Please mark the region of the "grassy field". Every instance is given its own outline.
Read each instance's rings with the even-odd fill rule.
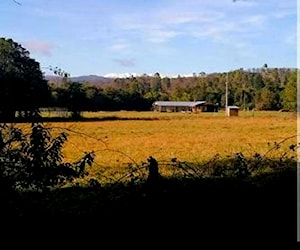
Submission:
[[[173,224],[184,223],[180,228],[194,228],[198,226],[196,240],[199,235],[213,236],[214,240],[222,236],[229,239],[240,239],[239,234],[247,240],[268,241],[275,239],[291,239],[295,233],[291,225],[296,219],[293,212],[296,194],[296,160],[283,157],[286,152],[290,156],[296,156],[296,151],[292,151],[288,146],[297,144],[297,114],[282,112],[240,112],[239,117],[226,117],[224,112],[192,114],[182,113],[130,112],[108,112],[86,113],[82,122],[46,122],[45,126],[51,128],[52,136],[62,132],[67,132],[69,136],[64,148],[65,161],[76,161],[87,151],[95,150],[96,156],[94,164],[88,168],[89,175],[56,189],[45,192],[4,192],[0,192],[1,205],[0,212],[5,220],[9,217],[52,218],[77,218],[82,215],[85,220],[98,224],[105,228],[105,219],[108,225],[138,225],[139,231],[154,221],[156,226],[164,225],[173,230]],[[159,172],[163,178],[149,179],[150,173],[141,164],[151,155],[159,161]],[[16,123],[20,126],[30,135],[30,124]],[[136,163],[139,167],[128,169],[128,163]],[[204,164],[217,154],[221,156],[214,161]],[[172,165],[170,160],[176,157],[180,161]],[[257,153],[267,156],[259,158],[252,157]],[[182,161],[192,162],[182,165]],[[228,224],[234,228],[230,232]],[[185,241],[191,240],[189,234]],[[219,232],[216,237],[216,225]]]
[[[297,144],[297,117],[295,113],[283,112],[264,112],[240,111],[239,117],[226,117],[224,112],[192,114],[184,113],[131,112],[122,111],[118,112],[108,112],[84,113],[83,116],[87,118],[98,118],[98,121],[45,123],[45,125],[52,128],[52,134],[65,131],[69,136],[64,148],[65,161],[75,161],[85,152],[94,150],[96,154],[95,163],[90,170],[90,174],[97,174],[101,169],[110,168],[118,169],[131,163],[139,164],[146,161],[149,156],[156,158],[160,163],[169,162],[173,158],[183,161],[198,163],[207,161],[216,155],[224,157],[241,152],[247,157],[258,153],[263,155],[267,153],[269,157],[281,157],[285,152],[294,153],[288,150],[290,144]],[[275,147],[276,143],[280,143],[280,149],[270,150]]]
[[[118,229],[123,232],[130,226],[143,234],[151,229],[146,235],[150,241],[158,235],[165,237],[166,232],[178,236],[175,241],[168,237],[168,247],[171,241],[178,245],[178,238],[188,250],[187,244],[198,245],[209,239],[209,244],[217,240],[222,242],[239,241],[258,243],[265,242],[269,245],[276,240],[293,242],[296,235],[294,224],[296,217],[295,208],[297,193],[297,178],[296,159],[284,158],[285,152],[290,156],[296,156],[296,151],[292,151],[288,146],[297,144],[297,114],[282,112],[241,112],[238,117],[226,117],[224,112],[192,114],[184,113],[128,112],[109,112],[85,113],[81,122],[70,122],[67,118],[62,122],[44,122],[44,126],[51,128],[52,139],[61,132],[68,132],[68,140],[64,146],[65,161],[77,161],[85,152],[95,150],[96,156],[94,164],[87,168],[89,175],[43,191],[24,185],[24,190],[19,182],[36,184],[34,177],[44,182],[53,177],[53,173],[65,173],[56,170],[56,165],[45,168],[35,168],[40,166],[39,157],[24,149],[18,154],[13,147],[18,148],[19,143],[14,141],[2,150],[2,159],[3,164],[0,186],[0,213],[3,222],[7,222],[16,228],[28,228],[28,222],[39,221],[42,225],[32,224],[41,231],[42,226],[50,224],[44,222],[50,219],[55,229],[58,225],[72,225],[70,221],[75,222],[76,234],[80,228],[101,228],[110,233]],[[146,162],[149,156],[156,158],[159,164],[159,174],[154,178],[150,178],[150,169],[140,163]],[[21,127],[27,140],[32,135],[29,123],[24,124],[17,122],[13,126]],[[24,227],[20,227],[15,224],[16,219],[21,222],[25,222]],[[255,153],[266,154],[266,157],[254,157]],[[133,168],[129,168],[129,163],[137,163]],[[130,229],[131,237],[138,235]],[[26,172],[18,171],[20,166]],[[176,157],[179,161],[171,161]],[[82,220],[85,224],[80,226]],[[17,132],[15,136],[20,137]],[[181,161],[190,162],[186,164]]]

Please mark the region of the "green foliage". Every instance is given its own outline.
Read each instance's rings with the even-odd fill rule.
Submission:
[[[152,86],[152,91],[157,92],[161,91],[162,89],[162,83],[160,75],[157,72],[154,76]]]
[[[265,63],[261,68],[248,70],[240,69],[225,73],[218,73],[206,74],[202,71],[198,76],[194,73],[192,77],[184,77],[170,78],[166,77],[162,78],[157,71],[153,76],[130,77],[122,79],[115,79],[105,88],[93,86],[93,90],[80,83],[70,82],[70,74],[57,67],[50,67],[51,71],[62,79],[63,86],[48,85],[43,76],[38,62],[30,58],[28,51],[19,44],[10,39],[0,38],[0,118],[5,122],[13,120],[16,115],[25,118],[31,118],[35,116],[39,108],[48,106],[66,108],[71,111],[73,119],[81,119],[81,111],[140,110],[151,110],[153,102],[159,100],[170,100],[185,101],[202,100],[211,103],[219,103],[221,107],[225,105],[225,84],[228,76],[228,101],[230,105],[237,105],[245,109],[274,110],[284,109],[292,111],[296,110],[296,71],[292,69],[269,68]]]
[[[271,110],[278,109],[278,107],[276,107],[278,103],[277,101],[276,103],[276,94],[270,89],[266,87],[264,87],[258,96],[257,100],[256,101],[256,108],[259,110]]]
[[[67,72],[56,66],[57,67],[54,67],[50,66],[49,69],[56,75],[62,77],[63,81],[63,82],[67,82],[68,78],[70,77],[70,73]]]
[[[64,83],[62,88],[58,88],[54,89],[53,94],[53,99],[55,98],[54,104],[55,103],[62,104],[58,106],[61,106],[66,107],[71,113],[71,117],[75,120],[77,120],[81,118],[81,111],[86,110],[87,104],[88,106],[87,90],[83,88],[83,84],[78,82],[73,82],[69,80],[70,75],[71,74],[66,72],[60,68],[56,67],[50,67],[50,70],[56,75],[63,78],[62,79],[63,83]]]
[[[86,96],[85,92],[81,83],[74,82],[70,82],[67,84],[66,95],[66,100],[68,110],[71,111],[72,117],[72,118],[76,119],[80,119],[82,110],[84,110],[84,104],[86,100]]]
[[[10,120],[14,118],[17,111],[19,111],[19,116],[26,117],[32,117],[39,107],[49,105],[50,95],[47,83],[44,79],[38,62],[31,58],[29,52],[19,44],[13,41],[12,39],[0,38],[0,113],[0,117],[3,120]]]
[[[5,124],[0,126],[0,175],[7,185],[7,189],[11,188],[21,190],[39,190],[41,191],[63,185],[75,178],[81,178],[87,174],[84,166],[92,164],[94,157],[93,152],[86,153],[80,160],[73,163],[63,162],[62,148],[67,139],[67,134],[64,132],[53,138],[50,133],[50,129],[45,127],[42,123],[32,123],[31,132],[29,135],[24,134],[19,128]]]
[[[296,111],[297,109],[297,72],[294,72],[289,76],[287,84],[285,87],[285,88],[282,93],[282,99],[283,109],[289,110],[292,111]]]
[[[153,101],[164,101],[170,100],[179,101],[187,101],[202,100],[211,103],[219,103],[220,107],[224,107],[225,103],[225,87],[227,79],[227,73],[219,73],[194,75],[191,77],[161,78],[158,72],[152,76],[146,76],[122,78],[118,78],[102,85],[83,84],[80,93],[85,96],[80,103],[78,110],[87,111],[105,111],[128,110],[137,110],[142,111],[151,110]],[[228,101],[229,105],[238,105],[241,109],[277,110],[284,108],[292,110],[290,107],[295,105],[294,99],[296,95],[293,78],[296,73],[293,69],[262,68],[247,70],[240,69],[228,72]],[[75,93],[68,91],[68,86],[61,86],[52,84],[53,102],[54,106],[66,107],[70,106],[69,97]],[[65,72],[57,70],[56,74],[64,77]]]

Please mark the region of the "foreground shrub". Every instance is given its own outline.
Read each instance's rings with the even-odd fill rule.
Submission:
[[[53,138],[49,128],[45,128],[43,123],[37,123],[32,123],[30,134],[26,135],[22,130],[11,125],[3,124],[0,127],[0,176],[3,187],[7,189],[24,190],[35,190],[42,191],[59,186],[63,185],[67,182],[76,178],[84,177],[87,173],[85,168],[87,164],[91,165],[94,159],[94,152],[88,152],[79,160],[73,163],[67,162],[63,162],[62,148],[67,139],[67,134],[64,132]]]

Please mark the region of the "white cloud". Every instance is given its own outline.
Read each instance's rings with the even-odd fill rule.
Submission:
[[[294,14],[296,12],[285,10],[281,11],[278,11],[272,14],[272,16],[279,19],[287,17]]]
[[[126,67],[130,67],[135,66],[135,61],[132,59],[116,58],[112,60],[115,61],[120,66]]]
[[[39,40],[30,40],[25,42],[24,41],[24,46],[31,52],[44,55],[46,56],[50,56],[52,51],[55,47],[54,45],[48,42],[43,41]]]
[[[224,15],[223,13],[216,11],[209,11],[203,12],[205,11],[200,11],[194,10],[196,11],[181,11],[177,13],[177,11],[172,12],[170,13],[169,11],[163,12],[160,14],[162,22],[166,24],[173,25],[191,24],[194,23],[206,23],[213,22],[222,18]],[[184,26],[181,27],[184,28]]]
[[[296,45],[297,37],[296,31],[295,33],[292,33],[285,37],[284,41],[287,45],[294,46]]]
[[[134,11],[129,14],[123,12],[114,16],[114,31],[121,37],[125,37],[139,42],[138,47],[150,48],[157,53],[158,49],[166,47],[173,54],[176,50],[170,42],[180,37],[194,44],[201,44],[204,40],[218,44],[224,45],[228,48],[232,48],[236,57],[253,57],[256,45],[253,41],[258,38],[263,39],[264,32],[266,32],[274,19],[285,18],[293,14],[292,10],[289,5],[285,4],[278,8],[277,3],[267,3],[256,0],[238,0],[234,3],[231,1],[218,0],[214,1],[206,0],[191,0],[187,1],[175,1],[168,5],[164,4],[162,8],[148,9],[144,12]],[[120,51],[126,51],[129,53],[127,45],[122,43],[117,43],[111,46],[111,50]],[[293,37],[288,37],[285,42],[289,43],[293,43]],[[280,0],[274,0],[276,2]]]
[[[282,20],[282,27],[287,24],[286,28],[282,29],[281,43],[295,46],[296,34],[291,34],[289,26],[296,12],[294,0],[238,0],[234,2],[230,0],[191,0],[187,1],[173,0],[147,2],[131,1],[111,1],[100,3],[94,0],[87,0],[86,4],[71,4],[67,1],[60,2],[59,7],[52,0],[45,3],[36,3],[34,9],[28,7],[28,13],[32,16],[38,17],[41,30],[22,28],[33,34],[44,31],[43,35],[53,38],[55,42],[61,46],[80,53],[85,56],[90,49],[95,54],[103,55],[104,61],[111,59],[110,63],[114,69],[121,67],[136,66],[133,58],[139,62],[139,69],[144,63],[151,69],[158,67],[165,68],[168,60],[182,56],[182,61],[187,60],[183,58],[185,52],[197,53],[205,47],[214,48],[217,54],[224,48],[231,52],[238,58],[254,55],[258,48],[265,45],[266,40],[274,35]],[[26,42],[26,47],[32,52],[50,56],[54,48],[51,43],[36,40]],[[207,49],[204,53],[210,52],[214,58],[214,50]],[[68,57],[67,53],[63,53],[63,60]],[[191,56],[190,61],[199,59]],[[165,65],[159,66],[162,61]],[[110,67],[108,62],[105,66]],[[27,9],[25,5],[22,10]],[[14,30],[15,26],[9,29]]]
[[[213,26],[225,16],[221,11],[212,11],[186,10],[187,11],[175,8],[169,8],[166,10],[160,10],[153,12],[150,11],[145,14],[136,13],[129,16],[123,14],[115,18],[115,24],[119,29],[118,33],[122,33],[120,30],[127,36],[132,35],[138,36],[142,40],[154,43],[165,43],[181,35],[189,35],[188,29],[189,30],[191,26],[201,26],[205,29],[208,27]]]
[[[149,29],[146,35],[147,36],[147,40],[154,43],[162,43],[166,42],[171,39],[181,34],[180,33],[180,32],[175,31],[171,31],[160,29]]]
[[[243,18],[241,21],[243,24],[254,25],[254,27],[262,27],[264,24],[266,20],[266,16],[258,15],[253,15],[251,16],[250,14],[250,16]]]
[[[140,13],[136,12],[128,16],[124,14],[115,19],[119,29],[124,30],[124,35],[129,36],[131,35],[139,38],[141,42],[146,41],[153,43],[166,43],[180,36],[185,37],[191,37],[199,39],[208,38],[216,41],[220,41],[224,38],[228,39],[228,35],[232,37],[241,33],[252,33],[256,29],[262,29],[266,21],[266,17],[264,15],[251,12],[257,3],[250,0],[245,2],[234,5],[230,4],[222,5],[225,9],[217,8],[216,5],[207,1],[204,4],[206,8],[203,8],[203,4],[196,1],[183,2],[179,2],[166,8],[153,11],[150,10],[145,13]],[[240,9],[243,9],[243,12],[239,13]]]
[[[118,43],[114,44],[107,48],[109,49],[109,50],[117,52],[127,50],[129,48],[129,44],[125,43]]]
[[[196,38],[212,38],[213,40],[217,39],[217,40],[221,38],[222,34],[222,29],[219,28],[214,26],[209,26],[204,29],[200,28],[192,28],[189,32],[190,35]]]
[[[171,17],[165,19],[167,20],[165,20],[167,24],[184,24],[196,22],[198,19],[198,18],[192,15],[184,14],[182,14],[176,17],[177,18]]]

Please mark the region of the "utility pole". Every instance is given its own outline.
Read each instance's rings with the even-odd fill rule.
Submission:
[[[225,87],[226,85],[225,92],[225,115],[227,115],[228,109],[228,71],[226,74],[226,80]]]

